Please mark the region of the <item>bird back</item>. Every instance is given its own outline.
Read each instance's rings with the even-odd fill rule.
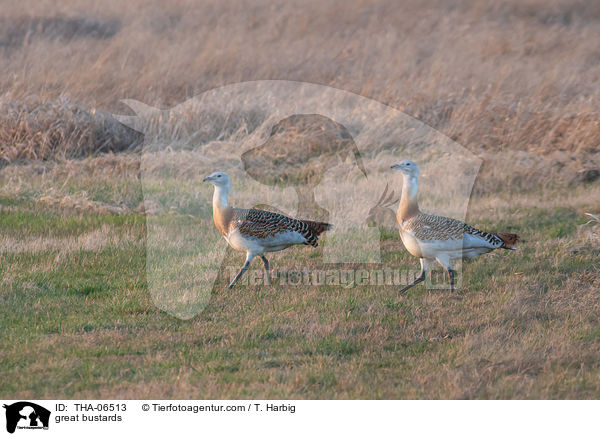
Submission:
[[[331,224],[307,220],[295,219],[278,213],[257,209],[236,209],[233,210],[232,225],[238,228],[241,233],[245,235],[255,237],[260,239],[265,238],[272,237],[278,234],[288,232],[296,232],[302,235],[306,240],[305,244],[316,247],[318,244],[318,236],[323,232],[331,228]]]

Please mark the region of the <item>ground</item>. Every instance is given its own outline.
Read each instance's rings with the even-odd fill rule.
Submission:
[[[600,228],[600,145],[600,60],[597,49],[600,36],[600,7],[598,1],[536,0],[474,1],[456,0],[306,1],[303,5],[267,0],[254,2],[188,1],[70,1],[6,0],[0,11],[0,368],[0,397],[18,398],[453,398],[599,398],[600,386]],[[517,232],[523,237],[518,251],[488,254],[463,266],[463,284],[454,295],[420,285],[401,297],[396,286],[248,286],[226,290],[227,274],[216,281],[206,310],[186,321],[170,315],[156,307],[146,277],[147,215],[172,220],[210,214],[210,206],[194,198],[210,198],[210,187],[200,184],[210,168],[194,168],[184,155],[178,163],[187,173],[179,182],[188,202],[172,209],[143,203],[139,152],[145,136],[119,124],[111,114],[134,114],[121,100],[131,98],[165,110],[210,89],[234,83],[266,79],[294,80],[332,86],[391,105],[454,140],[483,161],[469,203],[466,221],[485,230]],[[158,125],[164,146],[188,134],[198,155],[210,156],[254,130],[263,120],[252,114],[241,122],[236,114],[208,114],[201,120],[183,117]],[[274,268],[319,268],[319,251],[299,246],[269,257]],[[381,227],[385,264],[418,268],[418,261],[405,252],[393,227]],[[228,251],[227,264],[242,266],[243,255]],[[215,229],[206,224],[198,238],[208,238]],[[389,150],[397,144],[377,144]],[[250,270],[261,271],[259,261]]]
[[[2,281],[0,285],[3,313],[1,344],[2,351],[3,397],[129,398],[260,398],[597,398],[600,387],[600,322],[597,316],[600,283],[598,230],[584,213],[600,213],[597,202],[598,187],[583,187],[570,192],[552,191],[510,196],[510,202],[499,195],[472,198],[468,221],[483,228],[502,228],[521,233],[523,240],[517,252],[496,252],[465,264],[463,286],[454,294],[418,286],[402,297],[395,286],[245,286],[227,290],[227,273],[219,277],[206,310],[189,320],[181,320],[156,308],[146,285],[145,216],[133,207],[140,198],[140,190],[127,188],[132,181],[110,175],[110,158],[87,159],[87,168],[95,167],[99,173],[64,171],[64,165],[50,165],[46,172],[25,166],[13,171],[29,181],[21,183],[18,195],[6,193],[13,183],[5,183],[0,203]],[[313,248],[297,247],[271,256],[272,264],[280,268],[319,268]],[[417,261],[401,248],[396,231],[383,229],[384,263],[417,266]],[[49,179],[65,193],[86,189],[87,199],[48,203],[45,196],[33,198]],[[103,204],[130,204],[128,212],[117,214]],[[232,266],[243,263],[243,254],[229,253]],[[260,272],[260,261],[251,268]],[[359,269],[364,265],[344,266]]]

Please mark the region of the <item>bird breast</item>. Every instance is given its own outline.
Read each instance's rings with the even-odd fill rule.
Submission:
[[[401,225],[400,229],[400,233],[401,239],[404,245],[408,252],[414,256],[419,258],[423,257],[421,247],[419,240],[415,237],[414,233],[410,231],[403,231]]]

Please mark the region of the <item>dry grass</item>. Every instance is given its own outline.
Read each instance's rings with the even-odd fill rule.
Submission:
[[[558,177],[563,184],[578,183],[581,171],[600,167],[597,150],[600,141],[599,108],[600,59],[596,49],[600,31],[600,9],[595,1],[540,0],[491,2],[459,1],[352,2],[312,1],[297,5],[268,1],[231,3],[182,1],[166,6],[159,2],[103,2],[101,6],[82,0],[63,5],[30,0],[6,2],[0,16],[9,24],[0,35],[0,83],[2,108],[0,122],[0,156],[7,161],[29,158],[73,157],[111,150],[122,150],[135,144],[138,138],[120,130],[107,115],[106,111],[128,111],[117,101],[127,97],[166,108],[207,90],[233,82],[261,79],[285,79],[327,84],[385,102],[427,123],[486,159],[479,189],[488,192],[501,182],[532,189],[549,177]],[[201,137],[199,146],[215,138]],[[530,161],[535,163],[536,171],[528,171]]]
[[[471,203],[468,221],[485,228],[501,228],[517,231],[524,239],[518,252],[490,254],[464,265],[463,285],[457,295],[421,287],[400,298],[394,286],[243,286],[227,291],[228,266],[240,267],[241,254],[227,251],[217,280],[204,311],[185,322],[156,307],[164,304],[146,277],[148,242],[168,249],[169,244],[204,246],[224,252],[225,245],[210,223],[210,187],[200,184],[201,175],[191,173],[197,163],[185,154],[181,155],[182,176],[176,180],[180,197],[169,196],[148,218],[137,213],[142,193],[121,187],[138,184],[135,155],[109,156],[57,164],[49,162],[7,167],[2,170],[0,260],[3,266],[0,298],[6,311],[2,325],[3,371],[7,376],[3,391],[8,396],[29,397],[178,398],[597,398],[600,350],[598,245],[588,236],[597,232],[596,222],[587,223],[586,211],[598,216],[597,188],[578,186],[565,198],[555,189],[477,197]],[[270,256],[275,269],[316,270],[323,266],[318,251],[299,248]],[[383,265],[415,269],[418,263],[403,250],[396,231],[383,231]],[[40,200],[52,189],[56,198],[85,190],[88,202],[126,208],[119,216],[104,208],[81,208],[63,200],[50,207]],[[156,218],[172,223],[193,219],[196,231],[191,238],[189,233],[149,235]],[[195,250],[186,265],[173,265],[181,272],[199,258]],[[24,340],[38,351],[34,358],[20,345]],[[366,266],[346,264],[329,267],[359,270]],[[260,272],[260,264],[254,264],[249,273]]]
[[[595,215],[590,213],[586,213],[591,219],[581,227],[585,227],[585,242],[591,243],[597,247],[600,247],[600,218]]]
[[[536,0],[492,2],[470,0],[340,1],[309,0],[302,5],[264,0],[251,2],[189,1],[71,1],[5,0],[0,11],[0,277],[3,397],[125,398],[599,398],[600,351],[598,241],[600,142],[600,6],[596,1]],[[158,123],[160,144],[186,143],[182,152],[160,151],[143,159],[133,151],[143,138],[115,121],[109,113],[133,114],[120,100],[132,98],[166,110],[211,88],[260,78],[294,80],[333,86],[384,102],[430,125],[484,159],[468,212],[468,221],[485,228],[517,231],[524,241],[517,253],[490,254],[464,266],[464,285],[456,297],[420,287],[400,299],[394,286],[250,287],[225,291],[225,266],[240,266],[240,254],[227,252],[210,300],[202,313],[185,322],[159,310],[146,276],[148,216],[168,220],[208,218],[210,188],[199,184],[216,155],[233,161],[252,144],[245,139],[267,124],[262,112],[188,114]],[[383,262],[412,269],[417,263],[402,250],[396,231],[382,229]],[[276,255],[273,263],[282,268],[313,269],[322,266],[319,252],[301,249]],[[151,194],[144,205],[139,167],[156,175],[176,173],[164,186],[160,179],[145,179]],[[393,150],[370,157],[379,144],[363,151],[376,170],[394,156]],[[424,186],[428,209],[439,204],[437,178]],[[365,184],[345,180],[341,191],[367,193]],[[204,242],[216,235],[208,224],[195,237]],[[180,196],[168,195],[170,185]]]
[[[65,97],[57,101],[42,102],[39,98],[30,98],[23,101],[11,102],[0,100],[0,165],[25,159],[55,160],[88,156],[95,153],[104,153],[112,151],[121,151],[134,148],[141,143],[142,135],[124,126],[107,113],[100,113],[69,102]]]

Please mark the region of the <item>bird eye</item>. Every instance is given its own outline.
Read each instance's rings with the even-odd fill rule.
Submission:
[[[221,175],[216,176],[219,177],[221,177]]]

